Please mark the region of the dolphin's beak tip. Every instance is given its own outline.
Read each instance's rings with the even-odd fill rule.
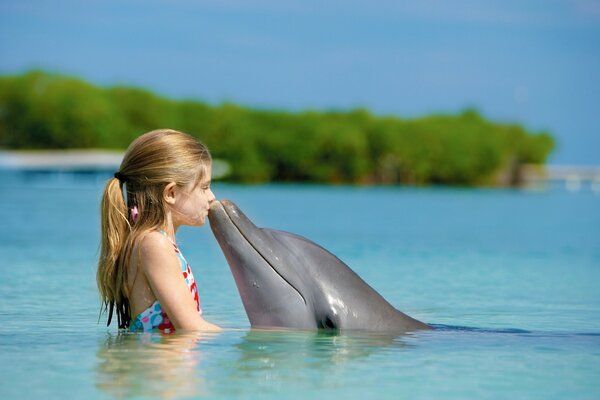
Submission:
[[[209,220],[213,215],[213,219],[217,214],[222,215],[228,215],[229,217],[238,215],[240,213],[238,208],[235,203],[229,200],[223,199],[219,200],[216,200],[211,203],[209,210]]]
[[[211,204],[209,208],[209,215],[217,211],[218,209],[222,209],[223,207],[222,203],[218,200],[214,200]]]

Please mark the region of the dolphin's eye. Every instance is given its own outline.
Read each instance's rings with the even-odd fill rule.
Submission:
[[[337,329],[337,327],[335,323],[330,317],[331,316],[326,316],[321,322],[321,328],[326,329]]]

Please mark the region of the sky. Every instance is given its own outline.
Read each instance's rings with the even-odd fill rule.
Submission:
[[[520,123],[532,131],[548,131],[556,138],[558,146],[548,162],[563,165],[600,165],[600,0],[521,0],[317,1],[253,0],[191,1],[119,0],[12,1],[0,0],[0,74],[14,74],[37,68],[76,76],[102,86],[121,84],[143,87],[172,98],[195,99],[217,104],[227,101],[255,108],[296,111],[365,108],[378,115],[393,115],[410,118],[436,113],[453,114],[472,107],[493,121]]]

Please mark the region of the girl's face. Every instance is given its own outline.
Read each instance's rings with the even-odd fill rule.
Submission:
[[[211,180],[211,169],[209,166],[207,177],[199,183],[194,182],[184,187],[176,187],[175,190],[174,202],[171,206],[173,222],[176,227],[181,225],[196,226],[204,225],[206,220],[211,203],[216,199],[210,188]]]

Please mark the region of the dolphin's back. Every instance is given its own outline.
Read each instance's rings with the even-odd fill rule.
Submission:
[[[314,296],[311,300],[317,312],[318,325],[323,328],[330,328],[360,330],[399,331],[405,331],[430,328],[427,325],[399,311],[367,283],[346,264],[331,252],[314,242],[299,235],[288,232],[262,228],[281,243],[291,254],[295,254],[297,259],[302,260],[303,273],[303,284],[317,286],[320,290],[313,290]]]

